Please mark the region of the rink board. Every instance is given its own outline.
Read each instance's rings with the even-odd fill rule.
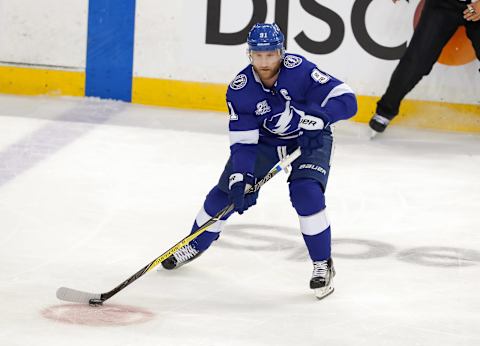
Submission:
[[[242,30],[248,30],[250,19],[278,22],[286,36],[287,51],[301,54],[327,72],[344,81],[359,95],[359,111],[354,121],[368,122],[375,109],[375,103],[384,92],[391,74],[398,62],[402,49],[391,55],[395,47],[406,47],[414,29],[412,24],[421,1],[400,2],[394,6],[391,2],[332,2],[314,5],[313,1],[292,2],[267,0],[242,3],[230,0],[177,1],[173,2],[149,0],[128,2],[75,0],[68,3],[58,0],[46,0],[39,4],[20,0],[4,4],[5,10],[0,15],[0,92],[9,94],[90,96],[151,105],[225,112],[225,92],[227,84],[248,62]],[[478,62],[472,54],[471,44],[463,32],[444,53],[453,53],[449,59],[441,58],[429,74],[408,94],[394,123],[414,127],[480,133],[480,78]],[[331,20],[322,17],[320,13],[330,13]],[[359,26],[364,24],[367,31],[362,34]],[[232,38],[233,33],[239,33],[237,40]],[[54,7],[60,15],[52,15]],[[454,62],[454,57],[465,59]],[[366,39],[367,32],[372,41]]]
[[[135,77],[132,84],[132,103],[188,109],[211,110],[221,112],[227,112],[225,104],[225,96],[227,85],[222,84],[167,80],[139,77]],[[473,133],[480,133],[480,107],[473,104],[462,104],[432,101],[407,100],[403,102],[398,116],[393,123],[410,127],[451,131]],[[0,92],[10,94],[68,96],[83,96],[85,92],[85,72],[27,68],[11,66],[0,66]],[[379,97],[358,95],[359,109],[353,120],[362,123],[367,123],[374,112]]]

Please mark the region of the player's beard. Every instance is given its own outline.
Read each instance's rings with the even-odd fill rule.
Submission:
[[[262,81],[265,80],[269,80],[271,79],[278,73],[279,69],[280,68],[255,68],[256,71]]]

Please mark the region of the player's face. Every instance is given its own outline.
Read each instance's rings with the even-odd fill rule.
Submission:
[[[255,70],[262,80],[267,80],[275,76],[279,69],[281,62],[281,54],[280,50],[274,50],[270,51],[251,51],[250,54],[251,62]]]

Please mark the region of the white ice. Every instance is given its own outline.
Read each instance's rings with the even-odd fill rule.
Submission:
[[[480,345],[480,135],[431,132],[392,127],[385,134],[370,141],[367,126],[347,121],[336,127],[336,144],[326,200],[333,233],[333,252],[336,268],[335,293],[323,300],[316,300],[307,285],[312,269],[298,227],[297,217],[289,202],[286,175],[276,177],[262,188],[258,205],[241,216],[233,215],[222,237],[201,258],[174,272],[151,271],[106,302],[104,307],[81,309],[56,299],[55,292],[60,285],[98,293],[112,289],[185,236],[209,189],[216,183],[228,156],[227,118],[219,113],[177,110],[79,98],[22,97],[2,95],[0,103],[0,345],[102,345],[410,345]],[[103,308],[129,306],[150,312],[149,319],[140,323],[86,325],[74,323],[80,321],[101,321]],[[45,311],[60,311],[64,308],[62,319],[69,318],[73,323],[45,318]]]

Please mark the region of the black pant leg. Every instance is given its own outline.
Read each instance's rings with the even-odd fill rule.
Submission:
[[[404,55],[400,60],[391,77],[389,84],[385,93],[377,104],[377,113],[387,118],[392,119],[398,114],[401,102],[407,93],[411,91],[424,75],[428,75],[440,55],[443,48],[461,23],[461,13],[455,8],[439,6],[436,0],[431,1],[427,0],[420,20]]]
[[[472,43],[476,55],[478,60],[480,61],[480,22],[468,22],[465,24],[466,28],[467,36],[470,40]]]

